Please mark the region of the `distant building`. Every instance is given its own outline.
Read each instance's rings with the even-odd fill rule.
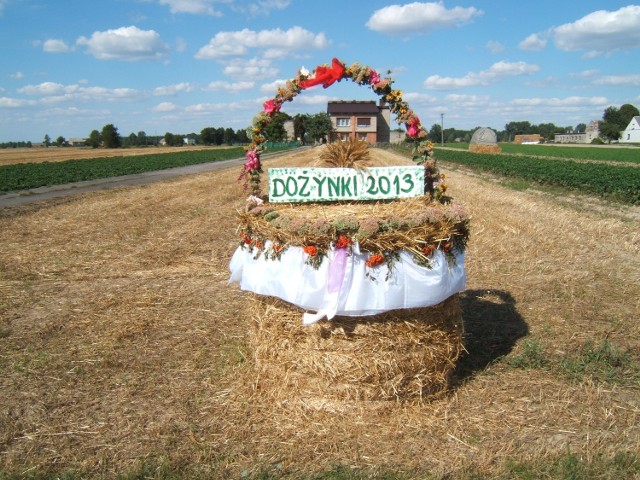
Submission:
[[[623,132],[621,132],[621,137],[619,141],[622,143],[640,143],[640,116],[636,116],[631,119],[629,124]]]
[[[586,129],[584,133],[555,134],[554,139],[554,143],[567,143],[590,144],[594,139],[599,137],[600,134],[599,129],[599,122],[594,120],[590,122]]]
[[[67,143],[71,146],[75,147],[84,146],[86,145],[86,139],[82,138],[70,138]]]
[[[331,120],[334,131],[331,140],[346,140],[353,138],[365,141],[372,144],[390,142],[390,108],[381,100],[379,104],[374,101],[336,101],[328,102],[327,112]]]
[[[514,140],[514,144],[538,144],[543,141],[543,137],[539,134],[526,134],[522,135],[515,135]]]

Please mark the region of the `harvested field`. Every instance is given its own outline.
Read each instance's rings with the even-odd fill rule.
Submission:
[[[181,473],[186,477],[237,478],[263,474],[293,478],[334,469],[336,464],[370,477],[389,471],[399,476],[466,478],[473,472],[495,478],[513,463],[551,462],[570,452],[585,463],[640,451],[640,221],[637,207],[591,208],[579,198],[568,200],[537,192],[509,190],[488,177],[444,166],[450,194],[472,212],[471,237],[467,251],[468,289],[460,295],[467,353],[459,360],[454,390],[433,402],[343,401],[303,398],[276,399],[260,395],[248,346],[249,323],[246,296],[228,282],[228,261],[238,242],[234,214],[247,197],[236,182],[239,168],[203,174],[150,185],[84,194],[63,203],[0,210],[0,472],[80,472],[84,477],[111,478],[117,473],[139,472],[145,465]],[[314,161],[318,150],[266,160],[266,166],[290,166]],[[385,151],[372,150],[392,163],[402,161]]]
[[[176,148],[176,147],[155,147],[126,148],[112,149],[99,148],[97,149],[86,147],[53,147],[15,148],[0,149],[0,166],[7,165],[27,163],[56,162],[77,159],[103,158],[110,157],[120,157],[155,154],[168,153],[184,150],[195,150],[228,148],[230,147],[216,147],[194,146]]]

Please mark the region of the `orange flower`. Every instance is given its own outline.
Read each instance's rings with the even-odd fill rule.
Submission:
[[[339,236],[334,246],[338,249],[342,248],[346,248],[352,243],[350,238],[340,235],[342,236]]]
[[[262,250],[264,248],[264,244],[263,242],[258,240],[259,241],[256,241],[255,245],[257,249]]]
[[[312,257],[314,257],[317,255],[318,251],[316,246],[310,245],[306,245],[303,250],[306,254]]]
[[[436,248],[432,245],[430,245],[422,247],[421,252],[426,256],[431,256],[435,249]]]
[[[384,257],[380,254],[372,254],[366,262],[366,266],[370,268],[373,268],[383,263],[384,261]]]
[[[277,253],[283,250],[283,245],[279,244],[274,244],[273,246],[273,250]]]

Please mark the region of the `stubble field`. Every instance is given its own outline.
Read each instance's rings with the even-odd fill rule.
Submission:
[[[432,403],[354,402],[341,404],[292,398],[278,403],[257,392],[246,337],[251,326],[242,292],[228,282],[228,261],[238,242],[234,212],[243,206],[245,195],[236,181],[239,169],[189,176],[146,186],[91,193],[50,204],[0,210],[0,471],[22,476],[42,472],[72,472],[79,478],[111,478],[117,473],[161,478],[167,472],[186,478],[298,478],[331,471],[335,478],[373,477],[391,473],[393,478],[512,478],[528,468],[538,473],[566,468],[599,473],[601,479],[640,474],[637,455],[640,447],[640,218],[637,207],[604,205],[596,200],[507,189],[494,178],[444,166],[451,195],[472,212],[472,232],[467,254],[468,289],[461,295],[468,353],[460,362],[451,394]],[[265,167],[302,165],[316,159],[317,148],[267,161]],[[376,149],[372,153],[396,164],[407,159]]]

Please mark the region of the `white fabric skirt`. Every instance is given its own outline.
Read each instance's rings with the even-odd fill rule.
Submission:
[[[256,253],[240,247],[235,251],[230,262],[230,282],[238,282],[241,289],[263,295],[276,297],[304,309],[317,312],[304,314],[304,324],[311,324],[325,317],[329,319],[336,315],[351,316],[365,316],[374,315],[391,310],[432,306],[440,303],[452,295],[465,289],[466,279],[463,253],[456,253],[455,262],[449,262],[440,250],[436,250],[430,258],[431,269],[416,264],[411,253],[404,251],[399,252],[399,259],[392,265],[391,274],[386,263],[373,268],[365,266],[370,254],[361,254],[356,243],[346,258],[335,250],[329,251],[321,265],[316,269],[305,263],[308,258],[302,247],[288,247],[282,254],[279,260],[266,259],[262,254],[255,259]],[[330,265],[335,261],[340,261],[338,272]],[[271,242],[267,241],[264,248],[269,248]]]

